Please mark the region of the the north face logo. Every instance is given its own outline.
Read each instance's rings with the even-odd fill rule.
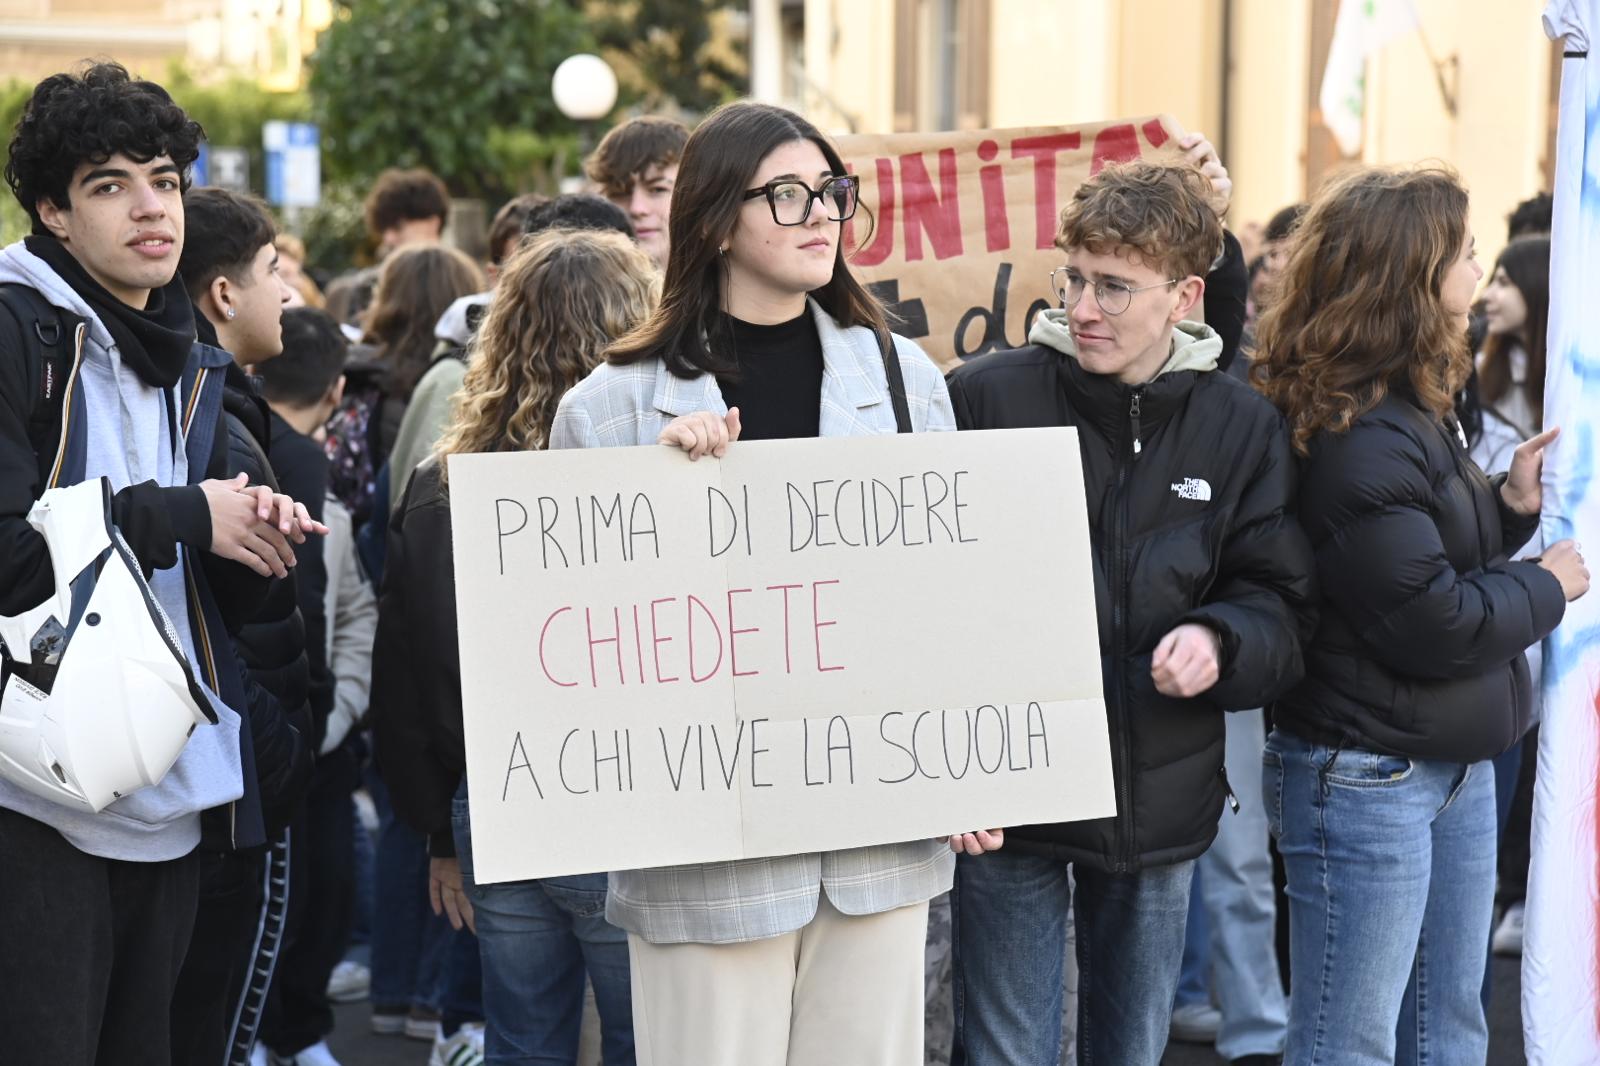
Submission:
[[[1208,482],[1202,479],[1194,478],[1185,478],[1182,482],[1171,485],[1171,490],[1181,499],[1203,502],[1209,502],[1212,497],[1212,489]]]

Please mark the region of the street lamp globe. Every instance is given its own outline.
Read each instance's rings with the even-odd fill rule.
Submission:
[[[563,114],[576,121],[587,122],[603,118],[610,113],[616,102],[618,90],[617,79],[611,67],[601,57],[591,54],[576,54],[565,59],[553,73],[552,93],[556,104]]]

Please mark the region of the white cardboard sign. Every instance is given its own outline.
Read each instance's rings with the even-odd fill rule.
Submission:
[[[693,461],[667,447],[452,456],[449,472],[475,874],[480,883],[854,847],[1009,825],[1109,816],[1114,809],[1083,483],[1074,429],[736,443],[724,459]]]

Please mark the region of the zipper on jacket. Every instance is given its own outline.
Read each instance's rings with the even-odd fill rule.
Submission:
[[[1225,766],[1219,768],[1219,774],[1228,804],[1234,815],[1238,815],[1241,808],[1240,803],[1231,787],[1227,775]]]
[[[75,331],[73,360],[61,399],[62,414],[57,446],[46,488],[54,488],[58,486],[67,450],[71,424],[73,395],[78,382],[88,325],[80,322]]]
[[[1142,453],[1141,427],[1141,415],[1142,389],[1136,389],[1132,392],[1130,408],[1130,418],[1132,434],[1132,451],[1135,458]]]
[[[206,681],[213,693],[220,692],[216,665],[211,646],[211,637],[192,572],[191,551],[183,551],[185,578],[190,605],[191,623],[191,639],[195,645],[195,652]],[[231,850],[238,850],[237,826],[236,821],[238,801],[230,801],[228,805],[229,827],[229,842]],[[249,728],[248,719],[241,715],[241,728]],[[253,767],[242,767],[244,773],[253,773]]]
[[[195,658],[199,659],[206,682],[215,694],[222,690],[216,671],[216,656],[211,645],[211,627],[207,624],[194,574],[194,553],[186,547],[184,554],[184,580],[189,587],[190,617],[192,622],[190,638],[195,644]],[[181,448],[189,446],[189,428],[200,405],[200,393],[205,386],[206,372],[204,367],[198,374],[185,402],[181,430]],[[238,852],[238,800],[229,800],[227,807],[227,846]],[[243,730],[250,728],[249,711],[241,711],[239,727]],[[218,415],[218,432],[227,432]],[[254,773],[254,767],[241,767],[244,773]]]
[[[1119,873],[1132,872],[1134,868],[1135,847],[1131,795],[1132,780],[1131,733],[1126,706],[1126,684],[1124,674],[1127,651],[1126,627],[1128,614],[1127,552],[1126,547],[1127,510],[1126,488],[1131,460],[1119,461],[1114,501],[1115,517],[1112,526],[1111,554],[1114,565],[1113,633],[1114,685],[1110,709],[1114,727],[1113,738],[1120,732],[1121,742],[1116,755],[1118,761],[1117,790],[1118,810],[1113,842],[1112,870]],[[1134,407],[1137,411],[1139,393],[1135,391]]]

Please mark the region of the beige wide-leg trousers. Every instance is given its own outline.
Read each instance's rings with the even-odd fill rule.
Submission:
[[[848,916],[838,911],[822,892],[816,917],[802,929],[779,937],[734,944],[652,944],[629,934],[635,1042],[638,1066],[923,1066],[924,958],[928,910],[926,902],[872,915]]]

